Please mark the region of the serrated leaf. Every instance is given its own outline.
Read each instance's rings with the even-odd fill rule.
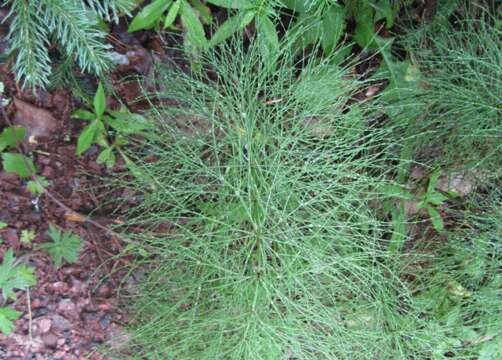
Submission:
[[[164,28],[167,28],[172,25],[178,14],[181,6],[181,0],[176,0],[170,8],[164,22]]]
[[[97,117],[97,118],[101,118],[104,113],[106,105],[106,99],[104,91],[104,89],[101,82],[100,82],[97,89],[93,102],[94,110]]]
[[[248,25],[253,19],[256,14],[252,11],[246,11],[248,12],[241,13],[229,18],[220,26],[214,34],[209,43],[210,47],[217,45],[225,40],[234,34],[234,33]]]
[[[56,227],[50,223],[48,233],[53,242],[41,244],[37,247],[46,251],[50,256],[54,262],[55,267],[58,268],[62,265],[63,261],[70,263],[74,263],[77,261],[82,245],[82,241],[80,237],[68,231],[62,231],[56,228]]]
[[[80,110],[76,110],[72,115],[73,118],[76,118],[86,120],[92,120],[96,119],[96,114],[93,113],[82,109],[78,109]]]
[[[3,300],[10,299],[16,300],[14,289],[24,289],[35,284],[34,269],[23,265],[16,265],[13,254],[13,250],[9,248],[4,255],[2,264],[0,266],[0,289],[2,293]]]
[[[441,216],[437,210],[430,206],[426,206],[426,208],[433,226],[434,227],[436,231],[441,232],[444,230],[444,224]]]
[[[0,330],[5,336],[9,336],[11,333],[14,327],[13,321],[18,319],[22,314],[21,312],[15,310],[8,307],[1,307],[0,310]]]
[[[207,46],[207,41],[202,23],[201,23],[199,18],[188,2],[186,0],[182,0],[181,11],[181,16],[182,22],[187,32],[187,38],[191,45],[199,49],[205,49]]]
[[[340,6],[331,6],[323,15],[322,26],[323,30],[322,32],[321,43],[325,54],[331,53],[338,43],[342,37],[346,26],[345,17],[346,17],[344,8]]]
[[[76,154],[79,155],[83,154],[92,144],[99,130],[99,125],[100,121],[96,119],[92,123],[88,125],[84,128],[79,136],[77,141]]]
[[[143,8],[133,19],[128,28],[128,32],[132,32],[137,31],[143,29],[150,28],[162,15],[168,8],[172,1],[170,0],[156,0],[151,3]]]
[[[37,181],[30,180],[27,184],[27,188],[30,192],[32,194],[36,196],[41,194],[44,192],[44,188],[49,186],[49,182],[42,176],[36,176],[37,180]]]
[[[21,231],[21,236],[20,238],[21,242],[30,244],[36,237],[36,233],[33,230],[29,229],[25,229]]]
[[[35,166],[32,160],[26,157],[25,155],[16,153],[2,153],[3,167],[5,171],[17,174],[21,178],[28,178],[35,174],[36,170]]]
[[[215,5],[219,7],[230,9],[243,9],[250,8],[253,4],[246,0],[206,0],[206,2]]]
[[[14,147],[20,144],[23,140],[25,136],[26,132],[24,128],[19,126],[11,126],[4,129],[0,135],[0,152],[10,147]]]

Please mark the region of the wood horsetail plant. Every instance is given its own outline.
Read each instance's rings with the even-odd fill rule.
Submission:
[[[147,177],[136,176],[128,182],[117,178],[117,184],[130,188],[144,200],[131,210],[127,226],[143,231],[127,233],[137,244],[133,248],[150,271],[131,296],[131,313],[137,315],[131,324],[130,337],[116,357],[133,353],[132,358],[262,359],[409,358],[430,346],[428,329],[411,299],[412,290],[399,278],[404,268],[399,258],[382,246],[382,237],[390,228],[371,208],[372,201],[382,195],[374,192],[385,183],[395,161],[390,140],[391,126],[373,126],[364,117],[371,109],[362,104],[348,106],[351,96],[363,85],[347,75],[351,68],[308,57],[299,59],[292,55],[293,39],[277,48],[276,68],[272,68],[258,41],[245,48],[242,40],[233,39],[202,55],[204,66],[219,70],[216,81],[199,72],[190,74],[177,69],[161,68],[158,86],[166,90],[153,95],[156,104],[169,103],[177,106],[156,106],[151,113],[152,129],[132,147],[125,150]],[[155,154],[155,161],[142,161],[144,154]],[[148,186],[151,178],[157,186]]]

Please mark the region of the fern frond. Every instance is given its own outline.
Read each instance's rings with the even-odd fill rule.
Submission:
[[[110,60],[107,50],[111,47],[104,42],[106,34],[97,27],[97,19],[92,11],[85,8],[81,3],[71,0],[39,0],[43,7],[43,18],[49,29],[53,33],[68,55],[73,56],[83,71],[94,73],[98,75],[102,74],[109,68]]]
[[[13,68],[17,81],[22,82],[23,86],[33,87],[40,86],[45,87],[48,83],[51,70],[49,54],[47,49],[48,41],[48,32],[43,20],[38,10],[41,5],[39,0],[17,0],[12,2],[11,8],[8,17],[14,17],[7,38],[10,44],[10,54],[16,53],[16,58]]]

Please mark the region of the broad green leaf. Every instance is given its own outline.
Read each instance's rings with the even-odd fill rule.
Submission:
[[[96,119],[96,114],[93,113],[85,110],[79,109],[80,110],[76,110],[72,115],[73,118],[76,118],[86,120],[92,120]]]
[[[170,8],[164,22],[164,28],[167,28],[172,25],[174,21],[178,14],[179,10],[181,6],[181,0],[176,0]]]
[[[80,155],[86,151],[92,144],[99,130],[99,124],[102,122],[96,119],[90,124],[85,127],[79,136],[77,141],[76,154]]]
[[[387,28],[391,28],[393,26],[394,22],[394,10],[390,1],[391,0],[381,0],[376,4],[370,4],[374,7],[375,11],[375,16],[374,20],[375,22],[381,19],[386,19],[386,26]]]
[[[187,32],[187,38],[191,45],[199,49],[205,49],[207,46],[207,41],[202,23],[201,23],[199,18],[188,2],[186,0],[182,0],[181,11],[181,16],[182,22]]]
[[[210,24],[212,21],[212,17],[211,12],[208,6],[200,1],[201,0],[190,0],[190,2],[197,13],[198,13],[201,20],[204,24]]]
[[[394,185],[390,184],[389,185],[385,185],[378,188],[379,191],[383,194],[389,197],[395,197],[404,199],[409,200],[414,200],[415,196],[402,187],[398,185]]]
[[[5,228],[9,225],[7,223],[0,221],[0,230]]]
[[[373,24],[370,22],[362,21],[357,23],[356,28],[354,34],[354,38],[358,45],[364,48],[371,48],[375,47],[375,39],[376,35],[374,31]]]
[[[305,12],[305,8],[304,1],[302,0],[281,0],[281,4],[282,2],[284,6],[289,9],[298,12],[303,13]]]
[[[269,62],[272,67],[275,60],[275,55],[279,47],[279,41],[276,29],[273,22],[266,16],[261,16],[256,18],[256,26],[259,38],[262,43],[262,46]]]
[[[23,140],[25,136],[26,132],[24,128],[19,126],[11,126],[4,129],[0,136],[0,152],[10,147],[14,147],[20,144]]]
[[[100,82],[97,89],[93,102],[95,114],[96,114],[97,118],[101,118],[104,113],[106,104],[106,100],[104,90],[101,82]]]
[[[244,9],[249,8],[253,5],[250,1],[246,0],[206,0],[206,2],[215,5],[219,7],[230,9]]]
[[[14,327],[13,321],[18,319],[23,314],[20,312],[15,310],[8,307],[1,307],[0,310],[0,330],[5,336],[9,336],[11,333]]]
[[[299,36],[300,38],[301,46],[304,48],[312,44],[317,42],[319,40],[322,33],[322,22],[318,19],[316,17],[304,15],[302,14],[298,21],[298,26],[297,30],[299,33],[292,36]]]
[[[132,32],[151,27],[162,15],[168,8],[172,1],[170,0],[156,0],[151,3],[143,8],[134,18],[128,27],[128,31]]]
[[[345,18],[345,8],[340,6],[331,6],[323,15],[323,19],[322,26],[323,30],[322,32],[321,43],[325,54],[330,54],[336,46],[342,37],[344,33],[346,25]]]
[[[432,194],[428,194],[426,198],[426,201],[431,204],[436,205],[440,205],[449,199],[448,198],[448,197],[439,192],[433,192]]]
[[[358,45],[364,48],[372,48],[376,47],[375,40],[376,34],[374,30],[373,15],[374,11],[369,2],[365,2],[362,6],[359,7],[357,12],[355,15],[356,24],[356,28],[354,32],[354,38]]]
[[[436,209],[431,206],[426,206],[426,208],[433,226],[436,230],[436,231],[441,232],[444,230],[444,224],[442,219],[439,213]]]
[[[16,153],[2,153],[3,163],[3,167],[5,171],[17,174],[20,178],[28,178],[35,174],[36,170],[35,166],[32,160],[26,157],[25,155]]]
[[[110,112],[113,117],[106,118],[106,123],[112,127],[115,130],[124,134],[128,134],[151,128],[151,124],[141,115],[136,113],[122,112]]]
[[[231,36],[237,31],[242,28],[248,25],[253,19],[256,14],[252,11],[248,11],[243,13],[238,14],[226,20],[217,30],[214,34],[209,43],[210,47],[214,46],[222,42]]]
[[[427,193],[432,193],[436,187],[439,177],[441,173],[440,168],[437,168],[431,175],[429,179],[427,190]]]
[[[114,166],[115,162],[115,155],[113,152],[113,147],[109,147],[105,148],[98,156],[96,160],[97,164],[106,164],[107,168],[111,168]]]

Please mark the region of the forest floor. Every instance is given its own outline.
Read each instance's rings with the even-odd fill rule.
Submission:
[[[101,359],[96,347],[116,337],[128,317],[118,306],[117,291],[124,274],[118,270],[127,259],[113,259],[123,246],[119,240],[85,221],[92,212],[92,222],[107,226],[121,220],[110,216],[111,208],[102,205],[110,196],[102,180],[112,171],[121,171],[120,161],[111,171],[96,162],[98,147],[93,147],[82,157],[75,154],[76,140],[83,124],[70,116],[74,110],[83,106],[72,94],[71,89],[24,91],[17,86],[7,64],[0,64],[0,81],[5,88],[3,97],[10,101],[0,116],[0,128],[18,124],[27,129],[29,141],[21,145],[25,153],[30,153],[40,174],[49,181],[50,198],[46,193],[36,198],[27,190],[24,182],[15,175],[0,171],[0,219],[9,226],[0,230],[0,254],[9,248],[28,257],[27,264],[35,268],[37,283],[28,292],[19,291],[13,307],[25,314],[16,321],[14,331],[8,338],[0,333],[0,359],[45,359]],[[111,32],[110,39],[123,61],[110,76],[117,94],[123,102],[132,102],[138,95],[138,86],[120,81],[123,77],[131,75],[148,75],[152,67],[152,59],[163,53],[154,32],[146,32],[133,36],[128,34],[125,27],[119,26]],[[36,250],[36,245],[47,241],[47,231],[49,223],[71,231],[84,239],[85,245],[77,262],[56,269],[48,256]],[[0,30],[0,52],[6,51],[5,37],[8,31],[7,25],[1,25]],[[0,25],[7,12],[3,8],[0,12]],[[34,238],[26,241],[26,234],[32,234]],[[110,103],[110,107],[116,107],[118,103]]]

